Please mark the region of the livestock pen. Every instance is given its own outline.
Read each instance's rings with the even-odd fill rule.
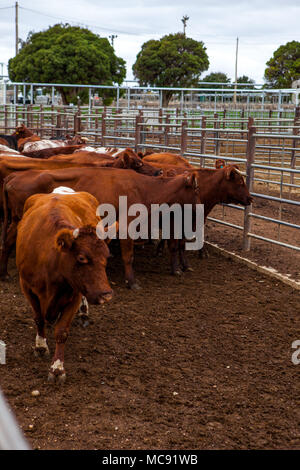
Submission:
[[[299,338],[299,291],[259,272],[225,258],[212,250],[212,243],[241,254],[261,265],[270,266],[295,280],[299,279],[299,148],[298,115],[241,116],[212,112],[205,115],[148,110],[86,109],[30,109],[14,107],[9,132],[22,121],[43,138],[76,133],[88,137],[93,146],[131,147],[141,151],[149,149],[181,153],[197,167],[213,168],[217,159],[222,158],[228,163],[237,163],[245,176],[254,198],[253,206],[245,209],[233,204],[216,207],[208,220],[206,229],[209,257],[200,260],[195,252],[187,253],[193,270],[178,277],[170,277],[168,256],[157,257],[153,246],[136,247],[135,268],[142,290],[133,292],[125,288],[118,245],[113,243],[109,246],[113,255],[109,262],[107,272],[116,296],[108,305],[91,307],[89,327],[82,328],[79,319],[75,319],[66,354],[69,373],[66,384],[62,387],[48,383],[46,379],[48,363],[34,358],[32,347],[34,339],[34,322],[20,289],[14,259],[10,261],[11,283],[0,282],[1,338],[7,345],[7,364],[1,366],[1,387],[31,448],[40,449],[300,449],[300,439],[298,421],[299,400],[297,376],[299,364],[293,360],[295,350],[293,345]],[[49,335],[49,348],[54,348],[52,335]],[[32,395],[32,390],[39,390],[39,395]]]

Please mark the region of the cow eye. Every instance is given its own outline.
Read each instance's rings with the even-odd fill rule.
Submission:
[[[87,257],[81,254],[80,253],[77,257],[77,261],[81,264],[87,264],[89,262]]]

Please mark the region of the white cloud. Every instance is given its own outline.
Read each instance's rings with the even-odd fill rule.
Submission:
[[[203,41],[207,48],[210,62],[208,73],[212,71],[221,71],[234,78],[236,36],[239,36],[238,76],[246,75],[262,83],[266,62],[280,45],[292,40],[300,40],[299,27],[300,7],[299,0],[277,0],[253,1],[233,0],[225,2],[221,0],[188,0],[184,3],[180,0],[167,0],[162,3],[158,0],[152,0],[150,4],[144,0],[112,0],[108,2],[93,0],[67,0],[61,1],[19,0],[19,36],[24,40],[30,30],[38,31],[58,22],[68,22],[87,26],[94,32],[107,37],[112,34],[118,34],[114,42],[116,53],[125,59],[127,64],[127,78],[132,79],[132,66],[143,43],[152,38],[158,39],[166,34],[182,30],[181,18],[186,14],[189,18],[186,31],[188,36]],[[13,56],[15,51],[14,8],[5,11],[1,9],[9,4],[9,0],[0,0],[0,63],[7,63],[9,58]]]

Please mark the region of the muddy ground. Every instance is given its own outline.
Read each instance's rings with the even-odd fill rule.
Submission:
[[[10,271],[13,276],[11,283],[0,282],[0,337],[7,345],[7,365],[0,365],[0,385],[31,447],[37,449],[300,449],[300,413],[299,380],[300,366],[292,363],[292,342],[300,338],[300,303],[298,291],[225,258],[213,254],[207,259],[199,260],[194,253],[188,253],[194,271],[177,278],[169,275],[168,255],[156,259],[152,245],[136,249],[135,268],[142,290],[131,292],[124,285],[123,272],[118,253],[110,260],[108,274],[115,291],[115,298],[104,306],[90,307],[90,325],[84,329],[77,318],[73,323],[67,344],[65,361],[67,380],[63,386],[48,383],[47,378],[50,359],[35,359],[33,352],[35,329],[30,311],[20,290],[13,258],[10,263]],[[51,354],[54,348],[53,332],[49,327],[48,337]],[[31,395],[32,390],[40,390],[38,398]]]

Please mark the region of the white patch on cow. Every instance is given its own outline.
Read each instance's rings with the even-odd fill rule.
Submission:
[[[81,149],[76,149],[74,153],[85,151],[90,152],[95,152],[96,150],[96,148],[89,146],[85,146],[83,147],[79,148]]]
[[[73,231],[73,236],[75,240],[78,236],[79,234],[79,228],[77,228]]]
[[[55,140],[41,140],[39,141],[29,142],[25,143],[24,147],[24,151],[29,152],[45,149],[50,148],[63,147],[67,145],[67,143],[63,141]]]
[[[19,152],[14,149],[13,149],[10,147],[3,144],[0,144],[0,151],[3,152],[8,153],[6,152],[10,153],[14,153],[19,154]]]
[[[116,151],[110,154],[114,157],[116,157],[117,156],[125,150],[126,149],[120,148],[122,149],[119,149]]]
[[[30,157],[25,156],[21,154],[15,153],[6,152],[5,154],[0,152],[0,157],[3,158],[7,157],[12,158],[18,158],[22,157],[23,158],[30,159]]]
[[[19,152],[5,145],[1,144],[0,145],[0,154],[3,154],[7,156],[22,156]]]
[[[55,188],[52,192],[52,193],[59,194],[73,194],[76,192],[71,188],[63,186],[62,186]]]
[[[111,156],[116,156],[124,150],[124,148],[120,148],[104,147],[100,147],[84,146],[86,147],[82,147],[74,152],[75,153],[83,151],[103,154],[103,153],[107,154]]]
[[[82,298],[80,306],[78,311],[79,315],[88,315],[89,313],[89,306],[86,297],[82,296]]]
[[[36,348],[40,349],[44,349],[48,350],[48,347],[46,338],[40,337],[37,333],[35,343]]]
[[[53,373],[57,370],[62,371],[64,371],[64,363],[59,359],[58,359],[50,366],[52,367],[50,367]]]

